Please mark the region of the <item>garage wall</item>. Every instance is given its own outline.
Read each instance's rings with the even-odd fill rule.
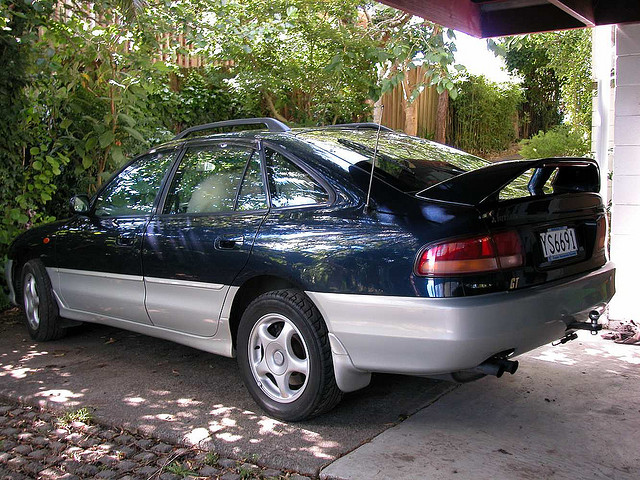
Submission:
[[[611,246],[611,258],[617,265],[617,294],[611,304],[610,320],[631,320],[640,321],[640,291],[638,277],[640,266],[640,24],[616,26],[616,67],[613,176],[612,197]]]

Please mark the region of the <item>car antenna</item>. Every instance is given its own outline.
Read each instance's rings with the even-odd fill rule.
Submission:
[[[370,201],[373,179],[378,149],[379,140],[381,128],[382,115],[384,107],[384,105],[380,105],[379,107],[381,110],[379,117],[374,152],[372,162],[371,171],[368,188],[366,202],[364,209],[364,212],[367,213],[370,207]]]

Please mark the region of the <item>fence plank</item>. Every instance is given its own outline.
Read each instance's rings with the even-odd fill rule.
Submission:
[[[418,112],[418,135],[427,138],[433,138],[435,134],[437,113],[438,95],[435,87],[426,87],[416,100]],[[403,89],[402,84],[398,86],[383,96],[382,103],[384,107],[382,119],[382,124],[387,127],[397,130],[404,130],[405,124],[404,120],[403,101]],[[421,78],[424,73],[423,66],[408,73],[414,78]]]

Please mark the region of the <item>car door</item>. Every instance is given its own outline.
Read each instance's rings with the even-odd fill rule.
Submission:
[[[198,336],[212,336],[216,333],[223,302],[233,280],[247,262],[257,232],[268,210],[260,156],[257,144],[245,144],[218,142],[187,147],[166,192],[163,209],[148,223],[144,240],[143,261],[147,311],[154,325]]]
[[[144,229],[150,218],[164,178],[175,156],[174,149],[147,154],[131,162],[100,191],[88,214],[76,216],[63,230],[56,233],[56,254],[58,261],[57,271],[61,299],[67,309],[94,314],[110,318],[150,324],[144,305],[144,288],[140,254]]]

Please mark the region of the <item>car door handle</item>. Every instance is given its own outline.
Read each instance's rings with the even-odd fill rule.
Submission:
[[[135,241],[135,236],[130,236],[120,235],[116,237],[116,245],[121,246],[126,246],[130,247],[134,245]]]
[[[232,237],[225,237],[221,236],[217,237],[214,243],[214,248],[220,250],[230,250],[238,248],[242,246],[244,242],[244,235]]]

